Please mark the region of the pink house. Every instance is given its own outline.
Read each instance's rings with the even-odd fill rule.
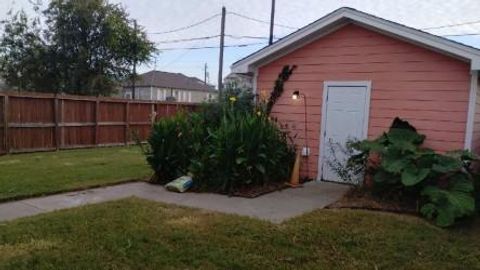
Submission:
[[[427,137],[425,145],[438,151],[470,149],[480,154],[480,99],[478,73],[480,66],[480,50],[440,37],[373,16],[350,8],[341,8],[233,64],[231,68],[234,73],[249,74],[253,78],[254,91],[261,96],[269,95],[280,72],[285,65],[297,66],[285,85],[283,94],[273,108],[272,115],[288,127],[289,132],[296,135],[296,144],[303,147],[305,134],[308,138],[307,145],[311,152],[303,160],[309,164],[308,176],[312,178],[336,181],[338,177],[326,166],[332,154],[330,145],[352,139],[374,138],[386,130],[396,116],[408,121]],[[297,90],[306,99],[293,100],[291,94]],[[304,104],[307,100],[307,133],[304,124]],[[302,166],[302,175],[307,175],[306,166]]]

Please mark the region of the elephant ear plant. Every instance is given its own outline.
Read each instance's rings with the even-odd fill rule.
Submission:
[[[398,192],[402,196],[415,196],[420,207],[419,212],[427,218],[435,221],[438,226],[445,227],[450,226],[455,223],[458,219],[471,216],[475,213],[474,180],[470,167],[471,163],[477,159],[470,151],[458,151],[441,154],[422,146],[425,136],[418,133],[415,128],[406,122],[396,118],[388,132],[373,140],[368,140],[352,143],[351,146],[360,153],[351,157],[350,162],[362,162],[366,166],[368,159],[375,156],[377,161],[373,167],[367,170],[373,177],[373,188],[378,193]]]

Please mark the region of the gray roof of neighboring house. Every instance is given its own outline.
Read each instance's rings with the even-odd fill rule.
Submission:
[[[205,83],[201,80],[197,78],[193,77],[189,77],[183,74],[179,73],[172,73],[160,71],[150,71],[143,74],[138,75],[136,82],[136,87],[159,87],[166,88],[183,89],[201,91],[210,92],[214,92],[216,91],[214,86]],[[131,87],[131,82],[126,82],[122,85],[125,87]]]

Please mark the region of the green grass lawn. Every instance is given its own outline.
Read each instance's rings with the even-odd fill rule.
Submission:
[[[114,183],[135,179],[141,179],[149,176],[151,172],[146,163],[145,158],[137,146],[123,147],[103,148],[49,152],[0,156],[0,201],[11,199],[45,194]]]
[[[160,204],[134,198],[66,210],[18,220],[0,225],[0,269],[480,269],[480,224],[471,224],[455,230],[442,230],[414,217],[354,210],[319,210],[279,225],[252,219]]]

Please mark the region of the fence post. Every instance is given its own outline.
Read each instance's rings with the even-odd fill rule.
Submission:
[[[55,128],[54,126],[55,134],[55,146],[56,150],[59,150],[60,146],[60,138],[59,119],[59,103],[58,96],[59,95],[55,94],[54,99],[54,120]]]
[[[149,120],[150,120],[151,124],[153,124],[155,122],[156,118],[156,111],[155,102],[152,102],[151,107],[151,116]]]
[[[65,119],[64,112],[65,105],[65,101],[62,97],[62,99],[60,99],[60,112],[59,121],[61,125],[60,128],[60,141],[61,139],[60,146],[62,148],[64,148],[65,144],[65,130],[64,123]]]
[[[4,144],[6,153],[8,153],[10,152],[10,148],[8,135],[9,129],[8,125],[9,121],[8,122],[9,103],[9,99],[8,95],[5,95],[4,98],[3,114],[4,114],[3,120],[4,130]]]
[[[130,103],[128,100],[125,104],[126,108],[125,109],[125,145],[128,145],[129,141],[129,130],[130,125],[129,112]]]
[[[98,97],[97,96],[95,103],[95,143],[94,141],[95,146],[98,146],[99,142],[99,115],[100,101]]]

